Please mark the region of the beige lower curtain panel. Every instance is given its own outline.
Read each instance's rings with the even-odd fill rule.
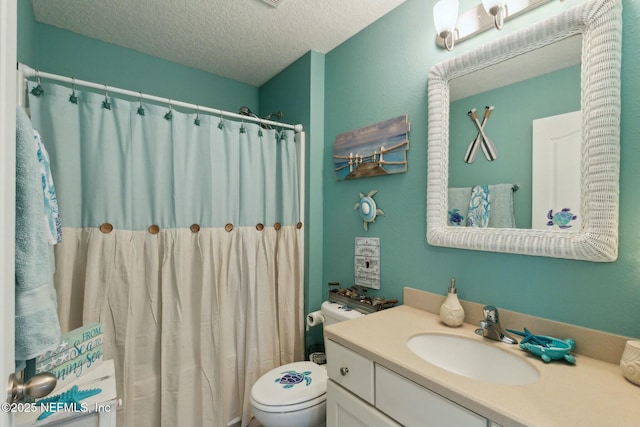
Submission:
[[[284,226],[278,230],[269,226],[260,231],[253,227],[237,227],[230,231],[220,228],[203,228],[195,233],[188,229],[166,229],[154,234],[144,231],[114,230],[107,234],[93,228],[63,228],[63,242],[56,246],[56,269],[55,280],[61,326],[64,332],[92,322],[103,322],[105,359],[115,359],[118,393],[124,404],[118,415],[118,423],[127,427],[190,426],[226,426],[232,420],[241,418],[243,427],[250,421],[250,387],[265,372],[277,366],[300,359],[304,356],[303,341],[302,231],[294,226]]]

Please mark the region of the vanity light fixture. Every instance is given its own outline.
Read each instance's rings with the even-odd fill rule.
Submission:
[[[482,0],[482,3],[462,13],[455,19],[451,17],[453,9],[457,16],[458,0],[440,0],[435,5],[433,11],[436,34],[436,44],[448,50],[452,50],[455,43],[459,43],[493,27],[501,29],[504,22],[546,3],[551,0]]]
[[[486,12],[492,16],[493,16],[496,29],[501,30],[507,13],[506,4],[506,0],[482,0],[482,4]]]
[[[459,0],[440,0],[435,4],[433,12],[434,21],[436,32],[443,43],[443,47],[450,51],[453,49],[456,37],[455,33],[458,16],[459,4]]]

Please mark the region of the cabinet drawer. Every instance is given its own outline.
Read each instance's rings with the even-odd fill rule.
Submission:
[[[331,380],[327,381],[327,412],[326,427],[400,427],[401,426],[378,410],[363,401],[341,387]]]
[[[374,403],[374,366],[373,362],[345,347],[332,341],[326,340],[327,368],[328,377],[356,395],[373,405]]]
[[[486,419],[411,381],[379,365],[375,366],[376,407],[405,426],[434,427],[446,426],[467,427],[486,427],[487,423]]]

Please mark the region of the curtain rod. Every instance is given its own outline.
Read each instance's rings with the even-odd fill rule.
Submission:
[[[18,70],[27,78],[44,78],[64,82],[71,84],[108,91],[108,92],[117,93],[133,97],[167,104],[171,106],[175,106],[182,107],[194,110],[198,112],[206,112],[221,116],[231,117],[242,120],[256,122],[284,128],[292,129],[297,132],[303,132],[303,126],[300,124],[293,125],[239,114],[222,110],[205,107],[190,103],[170,99],[105,85],[95,83],[36,70],[24,64],[18,63]]]

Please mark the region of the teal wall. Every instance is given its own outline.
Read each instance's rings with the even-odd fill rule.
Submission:
[[[381,244],[381,289],[377,294],[400,299],[404,285],[445,295],[450,277],[456,277],[460,298],[618,334],[640,337],[640,225],[635,217],[640,207],[640,193],[637,189],[637,165],[640,161],[640,146],[635,140],[640,131],[637,70],[640,66],[640,2],[624,0],[622,81],[620,226],[619,259],[612,263],[599,263],[436,247],[426,243],[425,204],[427,144],[427,77],[429,68],[437,63],[579,3],[579,1],[551,2],[524,16],[506,23],[502,33],[492,30],[458,45],[451,53],[436,47],[431,13],[434,1],[408,0],[402,5],[326,55],[326,78],[324,205],[323,282],[339,281],[345,286],[353,283],[354,237],[359,236],[379,237]],[[408,112],[411,123],[408,173],[336,182],[331,172],[333,141],[338,134]],[[361,221],[352,208],[360,192],[367,192],[377,188],[376,202],[386,213],[364,232]],[[461,2],[461,10],[467,10],[474,2]]]
[[[17,28],[17,60],[21,63],[35,66],[36,62],[36,23],[33,12],[31,0],[17,0],[17,15],[18,19]]]

